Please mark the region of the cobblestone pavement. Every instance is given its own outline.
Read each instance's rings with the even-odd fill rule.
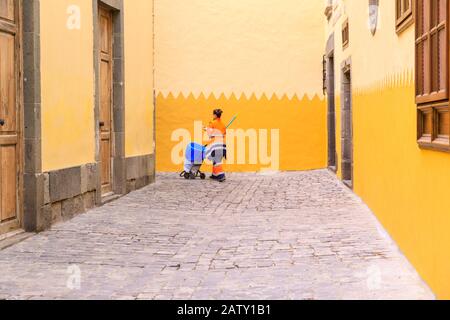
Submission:
[[[250,174],[233,174],[224,185],[209,181],[186,181],[173,174],[159,174],[157,183],[53,228],[0,252],[0,299],[271,299],[432,299],[434,296],[384,232],[366,206],[327,171],[314,171],[302,173],[280,173],[272,175]]]

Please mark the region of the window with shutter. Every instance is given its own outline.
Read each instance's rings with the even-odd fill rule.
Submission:
[[[449,105],[448,101],[449,75],[448,69],[449,63],[448,43],[449,39],[448,23],[449,17],[449,0],[415,0],[416,20],[416,39],[415,43],[416,49],[416,102],[418,106],[418,139],[419,143],[422,147],[450,151],[450,145],[449,134],[450,130],[449,117]]]
[[[448,0],[416,0],[417,4],[416,43],[416,67],[417,72],[416,95],[417,103],[426,103],[448,99],[448,77],[447,64],[448,56],[447,52],[448,46],[448,32],[447,28],[448,10]]]
[[[342,27],[342,43],[343,49],[347,48],[349,44],[349,23],[347,19],[343,24]]]
[[[414,19],[413,18],[413,9],[414,5],[413,0],[396,0],[396,29],[397,33],[399,33],[403,31],[412,25]]]

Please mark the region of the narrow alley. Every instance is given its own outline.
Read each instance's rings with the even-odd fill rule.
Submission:
[[[385,233],[371,212],[357,197],[326,170],[267,174],[231,174],[226,184],[218,184],[211,181],[187,181],[174,174],[158,174],[156,183],[102,207],[96,208],[0,252],[0,299],[308,299],[434,299],[433,295],[395,245]]]

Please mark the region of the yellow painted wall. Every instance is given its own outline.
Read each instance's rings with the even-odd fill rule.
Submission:
[[[88,0],[42,0],[41,5],[41,51],[42,95],[42,145],[43,171],[55,170],[95,162],[94,105],[93,35],[92,1]],[[153,13],[152,1],[142,0],[125,1],[125,54],[126,154],[129,157],[154,153],[153,122],[153,22],[151,18]],[[79,7],[81,26],[71,30],[66,26],[73,14],[67,10],[74,5]]]
[[[257,128],[259,137],[260,129],[267,130],[268,138],[268,149],[259,149],[258,153],[262,150],[266,156],[272,156],[272,130],[280,130],[279,137],[280,149],[279,160],[279,168],[272,168],[274,161],[265,161],[259,156],[256,164],[251,164],[248,146],[246,150],[246,164],[237,164],[237,139],[233,149],[236,156],[235,163],[226,165],[226,170],[239,172],[267,170],[305,170],[321,168],[326,166],[326,117],[326,108],[323,100],[316,97],[312,100],[305,96],[301,100],[294,96],[291,100],[285,96],[279,99],[275,96],[269,99],[264,95],[260,100],[253,96],[248,98],[244,95],[238,98],[233,95],[229,98],[222,96],[217,98],[213,95],[206,97],[202,95],[196,99],[191,95],[187,97],[180,95],[176,97],[170,95],[165,99],[161,93],[157,99],[158,110],[157,115],[157,148],[157,165],[159,171],[181,171],[183,166],[172,162],[171,151],[179,140],[172,141],[172,132],[182,128],[187,128],[194,140],[194,121],[204,120],[203,125],[207,125],[211,117],[213,106],[219,106],[226,112],[223,116],[224,123],[228,123],[234,114],[238,114],[239,118],[233,128],[246,130]],[[230,135],[228,142],[229,153],[231,151]],[[195,142],[201,143],[201,139],[195,139]]]
[[[238,119],[233,125],[232,129],[280,129],[280,169],[289,170],[315,169],[326,167],[326,127],[325,104],[322,95],[321,57],[323,52],[323,33],[323,3],[319,1],[308,1],[288,0],[277,2],[270,0],[224,1],[218,0],[156,1],[156,52],[155,57],[157,98],[157,169],[167,171],[179,171],[183,167],[172,162],[171,153],[177,142],[170,141],[174,130],[182,128],[193,131],[194,121],[202,121],[206,125],[211,119],[213,109],[221,107],[225,112],[224,117],[227,122],[233,115],[238,114]],[[263,163],[229,166],[227,170],[240,171],[254,171],[264,168]]]
[[[153,6],[152,1],[144,0],[128,0],[124,1],[125,25],[125,102],[126,106],[125,117],[125,123],[126,157],[154,154],[153,104],[154,100],[153,93],[154,84],[153,75],[153,19],[151,19],[153,12]]]
[[[380,0],[380,17],[379,28],[373,37],[367,25],[368,14],[367,1],[348,0],[340,3],[341,17],[328,25],[328,34],[335,31],[335,52],[336,72],[344,59],[351,57],[352,63],[353,98],[354,162],[354,180],[355,191],[371,208],[424,279],[431,287],[440,299],[450,299],[450,205],[448,198],[450,175],[450,154],[439,152],[421,150],[416,143],[416,110],[413,78],[414,64],[414,26],[399,35],[396,34],[394,22],[395,2],[390,0]],[[349,18],[350,26],[350,47],[343,52],[341,48],[341,24],[345,18]],[[339,160],[340,162],[340,97],[336,97],[337,117],[337,139]],[[339,94],[340,76],[337,71],[336,93]]]
[[[47,171],[76,166],[86,163],[93,163],[95,158],[94,117],[94,101],[93,52],[92,48],[93,44],[92,1],[88,0],[41,0],[40,4],[41,24],[41,51],[42,123],[42,161],[43,171]],[[80,29],[69,30],[66,25],[70,15],[66,12],[71,4],[80,7],[81,17]]]

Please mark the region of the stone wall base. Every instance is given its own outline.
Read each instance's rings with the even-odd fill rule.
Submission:
[[[97,186],[99,171],[98,164],[93,163],[71,168],[48,172],[42,174],[43,180],[43,203],[40,210],[37,213],[36,225],[33,231],[39,232],[50,228],[53,224],[66,221],[95,207],[101,205],[99,201]],[[155,159],[153,155],[126,158],[126,171],[127,175],[126,184],[126,193],[145,187],[155,181]]]
[[[140,189],[154,182],[155,180],[155,159],[154,155],[143,155],[145,156],[132,157],[126,159],[127,185],[127,193]]]

